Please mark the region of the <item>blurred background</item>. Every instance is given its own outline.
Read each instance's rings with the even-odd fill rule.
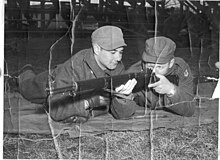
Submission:
[[[127,67],[139,60],[143,49],[145,40],[154,36],[165,36],[170,38],[177,43],[177,49],[175,55],[184,58],[192,69],[195,76],[199,74],[216,74],[214,63],[219,60],[219,37],[220,5],[220,1],[206,1],[202,0],[198,1],[182,0],[5,0],[5,64],[6,72],[13,73],[25,64],[30,63],[36,67],[36,72],[40,72],[48,68],[49,62],[54,66],[65,61],[78,51],[90,47],[90,37],[92,32],[99,27],[105,25],[114,25],[120,27],[123,31],[125,40],[128,45],[124,54],[123,61],[126,67]],[[74,26],[74,36],[71,34],[72,22],[78,14],[78,18]],[[71,52],[71,45],[72,41],[74,44]],[[53,49],[50,48],[53,44]]]

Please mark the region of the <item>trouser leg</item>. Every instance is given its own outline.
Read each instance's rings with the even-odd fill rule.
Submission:
[[[24,98],[33,103],[37,103],[41,104],[45,102],[47,95],[46,89],[48,81],[48,71],[43,72],[37,75],[35,75],[33,71],[29,70],[26,71],[20,75],[19,76],[18,80],[19,84],[19,91]]]

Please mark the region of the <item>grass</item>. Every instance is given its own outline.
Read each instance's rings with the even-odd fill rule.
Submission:
[[[89,136],[78,138],[71,138],[67,134],[58,136],[56,139],[58,143],[58,149],[56,150],[53,139],[52,139],[51,135],[27,134],[20,135],[12,134],[8,134],[4,136],[4,158],[9,159],[56,159],[60,158],[67,159],[95,159],[132,160],[144,160],[148,159],[159,160],[192,160],[215,160],[218,156],[217,148],[218,148],[218,122],[212,122],[212,123],[199,126],[194,126],[183,128],[177,128],[173,129],[161,128],[153,129],[152,135],[150,138],[150,131],[144,131],[134,132],[130,131],[118,132],[109,131],[104,134],[93,136]]]

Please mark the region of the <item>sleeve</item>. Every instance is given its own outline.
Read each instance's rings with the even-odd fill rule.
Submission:
[[[127,98],[126,96],[122,97],[113,96],[113,97],[109,98],[111,99],[110,106],[110,112],[115,119],[124,119],[129,118],[133,115],[134,115],[136,108],[135,110],[136,103],[132,100]],[[118,75],[128,73],[125,70],[125,68],[122,62],[118,64],[117,70],[114,74],[114,75]]]
[[[49,111],[51,118],[56,121],[62,121],[70,117],[76,116],[77,117],[83,117],[88,118],[89,116],[89,111],[85,109],[85,104],[84,100],[80,99],[80,97],[75,98],[65,92],[65,93],[55,95],[51,95],[48,99],[48,103]],[[76,65],[72,66],[72,59],[69,59],[64,63],[60,65],[56,68],[55,69],[52,74],[52,79],[51,84],[52,88],[60,88],[68,86],[70,86],[76,81],[80,79],[80,77],[79,72],[76,71],[80,70],[74,67]],[[77,67],[82,67],[80,66],[76,66]]]
[[[166,109],[183,116],[188,116],[186,117],[192,116],[195,110],[195,105],[196,103],[194,99],[195,95],[194,94],[193,83],[193,79],[191,71],[188,65],[183,69],[182,69],[178,72],[179,80],[179,85],[177,86],[175,86],[175,91],[174,95],[171,96],[165,95],[164,100],[165,98],[165,103]]]
[[[145,107],[146,105],[146,101],[145,103],[146,100],[144,91],[141,91],[134,93],[134,100],[136,103],[137,104],[140,106]]]
[[[74,63],[71,58],[64,63],[60,65],[56,68],[54,70],[52,74],[53,79],[52,84],[51,82],[53,88],[61,88],[63,87],[72,85],[74,82],[80,80],[80,75],[79,71],[83,70],[81,69],[76,70],[81,66],[76,66],[71,63]]]
[[[61,100],[49,103],[50,104],[49,108],[49,112],[51,117],[54,121],[62,121],[67,119],[71,117],[81,117],[86,119],[86,120],[88,119],[90,115],[89,110],[86,110],[85,107],[84,101],[80,100],[81,101],[75,101],[71,98],[73,97],[68,97],[64,99],[66,100]]]

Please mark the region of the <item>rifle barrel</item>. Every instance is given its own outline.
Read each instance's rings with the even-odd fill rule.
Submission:
[[[145,86],[152,82],[153,83],[157,81],[158,79],[152,72],[151,70],[146,70],[148,71],[135,73],[130,73],[126,74],[118,75],[110,77],[104,77],[93,79],[86,80],[73,82],[73,85],[61,88],[59,88],[53,89],[51,93],[54,95],[56,94],[65,93],[69,92],[74,95],[74,94],[98,91],[103,91],[101,90],[109,89],[114,90],[114,89],[122,84],[124,84],[129,80],[135,78],[137,81],[137,83],[134,88],[133,91],[134,92],[138,91],[147,87]],[[172,75],[173,76],[167,77],[173,83],[178,85],[178,79],[176,76]]]
[[[73,82],[73,84],[69,86],[60,88],[56,88],[51,91],[52,94],[58,94],[71,91],[73,93],[89,91],[97,91],[105,89],[114,89],[119,86],[119,85],[124,84],[130,79],[131,79],[135,78],[137,81],[137,83],[134,89],[135,90],[137,90],[145,85],[145,81],[148,82],[150,77],[149,73],[145,72],[139,72],[137,73],[131,73],[109,77],[104,77],[93,79],[86,80]]]
[[[114,89],[119,86],[119,85],[124,84],[130,79],[131,79],[135,78],[137,81],[137,83],[134,89],[134,90],[139,88],[145,84],[144,81],[150,81],[146,79],[151,77],[146,73],[142,72],[138,72],[140,73],[132,73],[120,75],[109,77],[105,77],[94,79],[87,80],[83,81],[79,81],[77,82],[78,86],[78,90],[76,91],[82,92],[80,91],[91,90],[97,91],[105,89]]]

